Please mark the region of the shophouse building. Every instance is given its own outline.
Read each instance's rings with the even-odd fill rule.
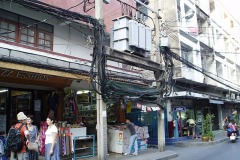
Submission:
[[[176,126],[180,126],[181,135],[186,135],[186,127],[184,121],[188,118],[192,118],[196,120],[199,127],[201,128],[203,117],[208,113],[214,114],[213,130],[222,129],[221,122],[224,117],[230,115],[236,110],[239,112],[240,107],[239,90],[239,55],[238,57],[240,43],[239,38],[240,24],[220,2],[216,0],[165,0],[160,2],[162,17],[162,29],[163,37],[169,37],[169,48],[180,57],[194,65],[199,71],[193,69],[185,62],[174,59],[174,68],[173,87],[172,92],[166,103],[166,110],[168,126],[166,135],[170,138],[179,136]],[[177,125],[177,117],[180,119],[181,125]]]
[[[0,52],[1,58],[0,63],[0,95],[1,113],[3,125],[0,130],[2,133],[6,133],[10,126],[16,122],[16,116],[18,112],[22,111],[27,115],[32,113],[35,117],[34,122],[39,125],[40,121],[44,121],[50,110],[55,111],[55,116],[58,121],[68,118],[71,120],[71,116],[65,108],[68,104],[66,102],[66,90],[79,91],[78,95],[85,94],[78,100],[93,108],[96,103],[94,90],[90,81],[89,72],[91,68],[93,49],[93,33],[91,24],[81,22],[68,19],[68,14],[71,14],[69,10],[62,10],[56,7],[43,4],[39,1],[35,2],[13,1],[2,1],[0,8],[0,44]],[[110,61],[107,61],[106,69],[109,74],[115,74],[121,76],[140,76],[138,72],[125,69],[122,64]],[[96,125],[96,116],[91,124]],[[51,9],[60,12],[55,13]],[[93,116],[97,114],[93,110]],[[81,106],[78,106],[80,111]]]

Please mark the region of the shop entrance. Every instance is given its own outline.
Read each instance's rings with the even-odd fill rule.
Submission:
[[[11,105],[10,114],[10,126],[11,126],[17,123],[17,115],[19,112],[23,112],[25,115],[29,115],[31,112],[32,97],[32,93],[28,91],[25,91],[13,90],[11,91],[10,92]]]

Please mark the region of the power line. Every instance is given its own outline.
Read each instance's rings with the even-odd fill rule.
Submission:
[[[183,63],[189,67],[197,71],[210,78],[217,82],[226,86],[236,91],[240,92],[240,90],[234,87],[222,82],[223,81],[218,80],[215,78],[207,74],[205,74],[209,72],[193,64],[185,59],[184,59],[177,54],[173,52],[167,47],[162,47],[160,48],[163,53],[166,54],[170,55],[171,56],[175,59]]]

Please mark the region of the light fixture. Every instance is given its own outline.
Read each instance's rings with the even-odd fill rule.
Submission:
[[[87,90],[83,90],[81,91],[77,91],[77,94],[89,93],[91,91]]]
[[[0,94],[1,93],[9,91],[6,89],[2,89],[4,90],[0,90]]]

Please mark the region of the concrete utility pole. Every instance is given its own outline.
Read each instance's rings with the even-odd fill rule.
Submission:
[[[106,160],[107,158],[107,119],[106,104],[103,100],[101,95],[97,94],[97,116],[97,142],[98,156],[98,160]],[[103,26],[103,0],[95,0],[95,18],[99,20],[99,21]],[[95,64],[96,68],[96,72],[97,71],[99,70],[98,65],[98,57]],[[96,87],[100,92],[100,86],[96,82]],[[99,77],[97,74],[97,80],[98,82]],[[98,52],[97,54],[99,54]]]
[[[160,109],[162,110],[158,111],[158,149],[161,153],[162,152],[164,151],[165,141],[165,135],[164,118],[164,110]],[[159,51],[160,43],[160,25],[159,12],[158,14],[154,14],[155,28],[155,41],[154,50],[156,58],[156,62],[161,64],[160,49]],[[154,72],[155,76],[155,78],[157,82],[156,84],[158,89],[160,89],[162,84],[161,81],[163,77],[164,71],[162,70],[158,70],[160,71]],[[159,1],[153,0],[151,0],[150,3],[152,2],[154,5],[154,9],[155,11],[159,11]],[[159,104],[162,98],[163,98],[163,94],[162,93],[159,95],[158,102]]]

